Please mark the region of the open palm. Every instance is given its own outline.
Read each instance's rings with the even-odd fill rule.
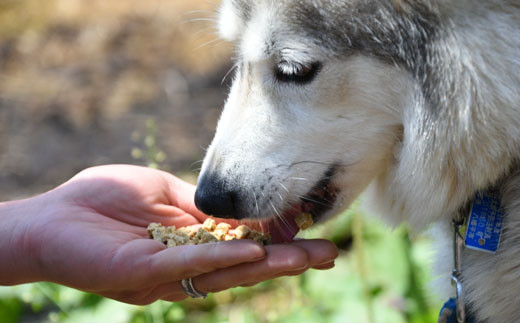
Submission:
[[[320,269],[331,268],[337,253],[336,249],[330,242],[322,240],[299,241],[289,244],[263,247],[253,241],[233,241],[195,246],[180,246],[167,249],[163,244],[146,238],[146,227],[151,221],[179,227],[202,223],[208,217],[196,209],[193,202],[195,187],[167,173],[148,168],[124,165],[112,165],[87,169],[56,189],[37,197],[40,212],[33,217],[25,235],[25,245],[31,256],[37,259],[38,279],[55,282],[133,304],[147,304],[159,299],[177,301],[186,297],[180,286],[180,280],[192,277],[197,289],[204,292],[214,292],[241,285],[246,286],[279,276],[299,274],[312,267]]]

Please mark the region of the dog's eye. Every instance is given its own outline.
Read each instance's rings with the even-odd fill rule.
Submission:
[[[301,85],[311,82],[319,72],[321,68],[321,63],[317,62],[305,65],[293,65],[286,62],[280,62],[276,67],[275,71],[276,79],[281,82],[288,83],[293,83]]]

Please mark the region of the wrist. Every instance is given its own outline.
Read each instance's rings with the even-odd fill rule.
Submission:
[[[33,198],[16,201],[0,203],[0,237],[0,285],[13,285],[33,282],[41,280],[41,276],[38,264],[40,245],[38,238],[34,235],[33,224],[33,219],[38,218],[38,214],[43,212],[44,208],[44,204],[41,195]]]

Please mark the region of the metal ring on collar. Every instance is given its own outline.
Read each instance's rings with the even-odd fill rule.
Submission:
[[[181,285],[183,289],[186,294],[187,295],[192,298],[201,298],[205,299],[206,298],[208,294],[206,293],[201,292],[195,289],[194,284],[193,286],[192,278],[187,278],[189,279],[184,279],[181,281]]]

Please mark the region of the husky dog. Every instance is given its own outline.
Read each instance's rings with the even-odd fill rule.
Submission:
[[[344,210],[365,190],[365,202],[393,224],[406,221],[417,230],[436,223],[441,272],[449,274],[453,265],[450,224],[455,214],[472,200],[476,192],[491,187],[499,187],[506,212],[500,250],[494,255],[466,249],[463,256],[463,285],[467,306],[480,322],[520,322],[520,133],[520,3],[516,0],[380,0],[224,0],[220,9],[219,29],[222,37],[237,44],[237,72],[214,139],[205,158],[195,198],[197,206],[206,213],[227,218],[260,220],[278,242],[291,240],[298,230],[293,217],[300,212],[311,213],[315,221],[321,221]]]

